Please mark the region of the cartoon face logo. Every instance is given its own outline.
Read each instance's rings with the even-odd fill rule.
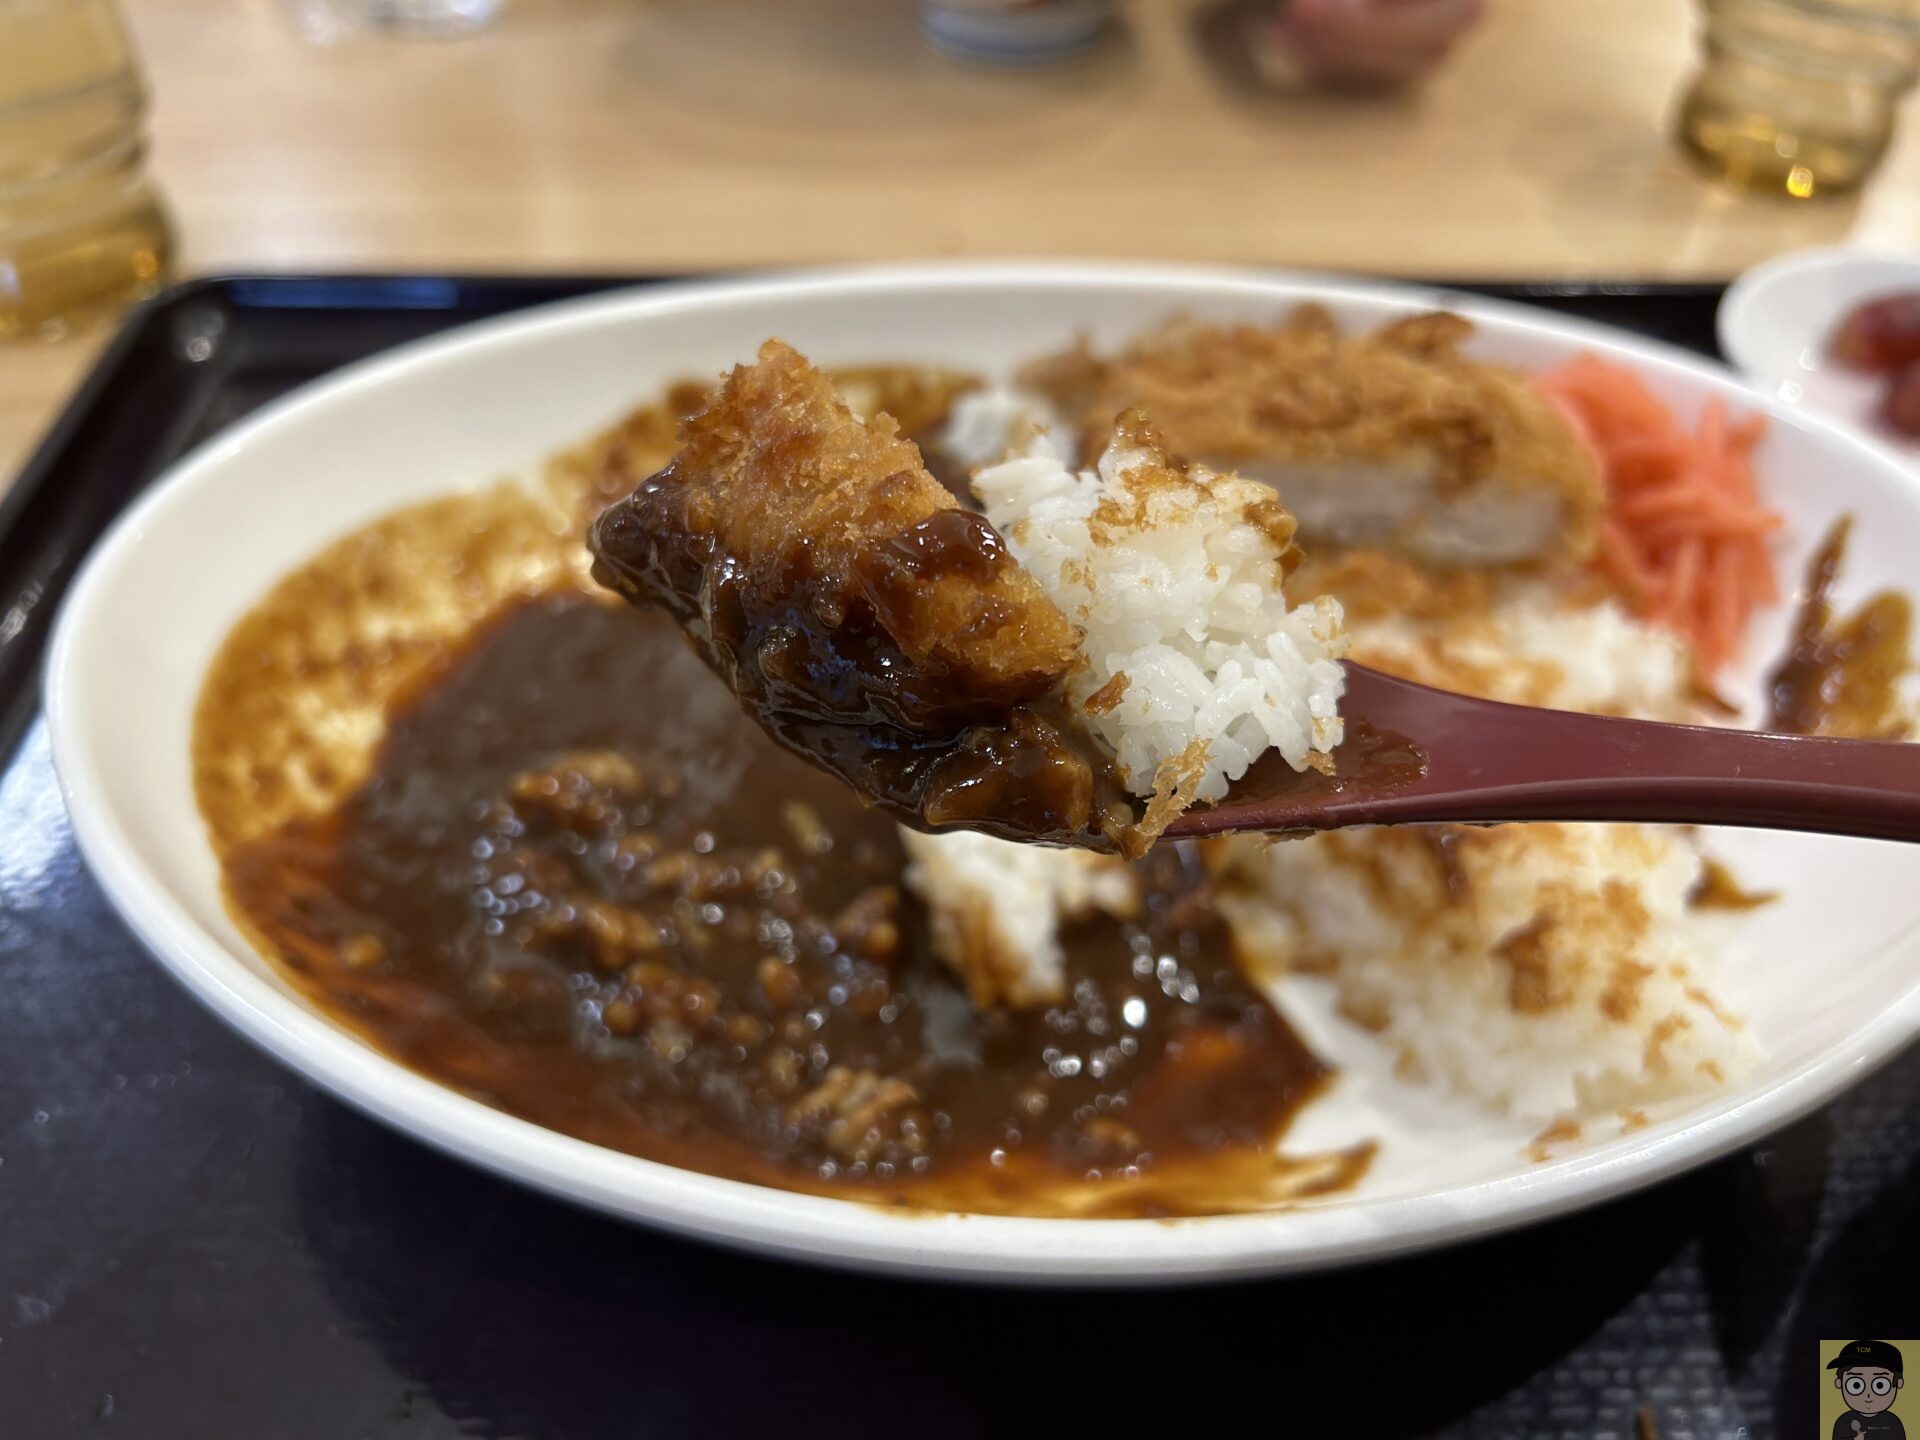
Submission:
[[[1904,1437],[1904,1430],[1897,1416],[1889,1414],[1903,1386],[1902,1358],[1898,1348],[1884,1341],[1864,1340],[1848,1342],[1827,1367],[1834,1372],[1833,1380],[1848,1411],[1832,1427],[1835,1440]]]
[[[1904,1379],[1883,1367],[1862,1367],[1848,1370],[1835,1377],[1849,1409],[1861,1414],[1876,1414],[1890,1407]]]

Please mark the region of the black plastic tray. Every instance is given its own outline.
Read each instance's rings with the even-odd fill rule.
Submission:
[[[461,322],[624,280],[266,277],[198,281],[135,313],[0,510],[0,1440],[100,1433],[158,1440],[374,1440],[485,1436],[594,1440],[647,1435],[1283,1435],[1636,1436],[1644,1412],[1662,1436],[1815,1434],[1821,1338],[1920,1332],[1920,1240],[1914,1184],[1920,1160],[1920,1051],[1910,1052],[1831,1107],[1751,1150],[1639,1195],[1521,1233],[1414,1259],[1305,1279],[1134,1293],[1015,1292],[858,1278],[746,1258],[609,1221],[511,1186],[400,1138],[330,1100],[226,1032],[165,977],[112,915],[74,853],[37,718],[37,674],[50,614],[99,530],[169,461],[266,400],[337,365]],[[1710,351],[1717,288],[1554,284],[1492,290]]]

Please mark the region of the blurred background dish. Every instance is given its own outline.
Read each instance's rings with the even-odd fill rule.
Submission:
[[[1844,324],[1863,304],[1891,297],[1920,295],[1920,253],[1880,252],[1842,248],[1813,250],[1784,256],[1748,271],[1729,288],[1720,308],[1718,324],[1721,346],[1732,363],[1785,402],[1799,404],[1853,424],[1920,457],[1920,438],[1893,425],[1886,414],[1893,373],[1875,373],[1851,366],[1834,353],[1834,340]]]
[[[920,0],[920,30],[933,47],[957,58],[992,64],[1042,64],[1082,53],[1100,41],[1111,23],[1116,6],[1113,0]]]
[[[283,10],[296,32],[311,43],[324,46],[340,43],[361,30],[371,30],[411,39],[448,39],[462,37],[492,22],[501,8],[502,0],[281,0]]]
[[[1287,91],[1321,86],[1343,89],[1384,91],[1415,84],[1442,67],[1459,41],[1473,30],[1486,12],[1485,0],[1282,0],[1278,3],[1245,4],[1247,39],[1253,66],[1263,81]]]

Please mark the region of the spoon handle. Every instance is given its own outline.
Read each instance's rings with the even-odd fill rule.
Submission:
[[[1426,755],[1426,773],[1412,780],[1381,780],[1362,766],[1331,784],[1303,785],[1272,767],[1255,771],[1215,806],[1188,811],[1169,828],[1169,835],[1246,830],[1283,831],[1413,822],[1620,821],[1746,826],[1920,841],[1920,744],[1794,736],[1603,717],[1502,704],[1431,689],[1349,664],[1344,713],[1412,741]]]
[[[1605,820],[1749,826],[1920,841],[1920,745],[1768,734],[1531,710],[1474,701],[1474,733],[1422,742],[1430,757],[1429,774],[1402,796],[1383,791],[1378,800],[1396,818],[1446,818],[1468,821],[1539,820]]]

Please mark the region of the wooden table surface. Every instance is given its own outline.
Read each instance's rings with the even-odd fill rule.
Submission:
[[[1181,258],[1455,277],[1725,277],[1779,250],[1839,241],[1920,244],[1920,124],[1910,121],[1882,173],[1860,198],[1802,203],[1732,193],[1694,174],[1667,139],[1667,119],[1696,52],[1690,0],[1490,0],[1491,17],[1422,93],[1390,100],[1272,94],[1253,83],[1234,8],[1191,0],[1131,0],[1122,38],[1080,63],[1013,74],[954,65],[923,49],[908,0],[512,0],[489,31],[454,42],[405,42],[363,32],[322,48],[298,38],[281,0],[122,0],[153,84],[154,169],[180,226],[182,274],[241,268],[658,271],[888,257],[1039,254]],[[0,349],[0,477],[11,476],[103,341],[98,330],[61,341]]]

